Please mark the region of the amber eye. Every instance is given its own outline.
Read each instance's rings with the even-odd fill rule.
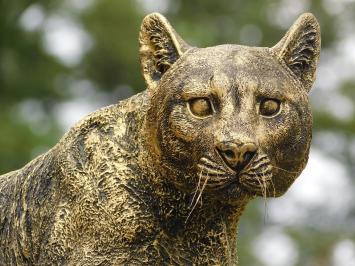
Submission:
[[[276,115],[280,110],[280,101],[275,99],[269,99],[269,98],[261,101],[259,109],[259,111],[261,115],[270,117]]]
[[[207,98],[196,98],[188,101],[189,108],[192,114],[199,117],[205,117],[209,116],[213,114],[213,109],[210,100]]]

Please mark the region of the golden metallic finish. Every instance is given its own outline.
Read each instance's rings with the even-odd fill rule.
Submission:
[[[139,37],[142,72],[147,84],[147,90],[130,98],[92,113],[77,124],[51,150],[35,159],[19,170],[0,176],[0,265],[237,265],[237,227],[240,216],[247,203],[256,196],[279,196],[285,193],[304,168],[307,162],[311,138],[312,118],[308,100],[308,93],[313,83],[320,49],[320,28],[313,14],[302,14],[278,44],[272,48],[226,45],[204,48],[192,47],[185,43],[161,14],[153,13],[144,18]]]

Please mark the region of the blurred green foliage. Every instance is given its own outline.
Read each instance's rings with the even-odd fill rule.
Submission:
[[[282,37],[289,25],[281,25],[277,13],[284,12],[283,18],[292,17],[304,10],[313,12],[318,18],[322,28],[322,49],[333,48],[337,43],[337,33],[341,30],[335,22],[339,20],[340,13],[331,14],[325,7],[326,1],[285,1],[281,0],[231,1],[226,0],[164,1],[94,0],[34,1],[7,1],[0,2],[0,173],[4,173],[21,167],[35,156],[48,149],[56,143],[65,130],[58,119],[58,104],[73,99],[73,92],[69,89],[74,81],[88,80],[98,92],[103,92],[108,100],[107,104],[115,102],[121,91],[122,86],[129,86],[134,93],[146,88],[140,73],[137,38],[141,21],[147,12],[162,9],[178,32],[191,44],[202,47],[225,43],[238,43],[247,45],[272,46]],[[74,21],[90,38],[92,45],[76,64],[68,64],[47,49],[45,43],[46,36],[45,25],[53,16],[62,17]],[[305,225],[295,229],[286,227],[286,231],[296,242],[299,248],[299,259],[297,265],[322,266],[331,264],[331,250],[337,240],[343,237],[342,230],[335,229],[329,233]],[[253,245],[256,236],[268,226],[263,217],[265,212],[258,201],[248,206],[240,227],[240,237],[239,254],[241,266],[263,265],[255,256]],[[340,132],[350,140],[354,140],[355,130],[355,117],[341,120],[325,109],[316,108],[314,114],[314,133],[325,131]],[[39,11],[44,20],[36,27],[28,29],[24,23],[31,23],[23,19],[31,8]],[[353,102],[355,101],[354,80],[345,80],[337,90]],[[352,13],[355,9],[354,5],[347,5],[347,10]],[[346,162],[350,169],[352,160],[348,155]],[[32,119],[32,112],[40,112],[36,116]],[[346,236],[354,239],[354,234]],[[298,12],[299,3],[303,4]]]

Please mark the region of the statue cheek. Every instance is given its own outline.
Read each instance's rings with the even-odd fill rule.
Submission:
[[[304,139],[300,139],[296,136],[289,135],[288,137],[284,139],[274,147],[271,150],[272,155],[269,155],[273,161],[272,163],[275,167],[273,171],[274,179],[274,183],[279,195],[281,195],[286,192],[296,179],[301,173],[305,166],[306,160],[308,156],[309,146],[309,142]]]
[[[297,171],[301,169],[303,163],[301,163],[302,159],[308,154],[310,139],[311,141],[311,129],[305,126],[299,126],[299,123],[294,123],[298,121],[298,118],[288,119],[282,123],[288,126],[280,127],[274,127],[271,129],[264,129],[264,134],[259,135],[259,143],[262,150],[268,155],[270,159],[275,165],[279,167],[286,168],[293,171]]]
[[[170,133],[173,134],[176,139],[179,139],[185,142],[192,142],[199,136],[202,129],[201,130],[201,125],[200,125],[191,119],[182,106],[179,106],[175,108],[174,109],[171,113],[168,120],[168,125]]]

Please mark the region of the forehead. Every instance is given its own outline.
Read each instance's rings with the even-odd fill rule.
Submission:
[[[236,87],[240,90],[247,89],[270,90],[284,94],[292,94],[299,89],[294,88],[300,86],[297,82],[286,68],[280,64],[276,58],[272,54],[269,48],[249,47],[234,45],[223,45],[212,47],[192,50],[186,56],[184,61],[188,67],[187,76],[185,80],[192,80],[196,83],[204,84],[208,81],[212,80],[215,85],[222,88]]]

